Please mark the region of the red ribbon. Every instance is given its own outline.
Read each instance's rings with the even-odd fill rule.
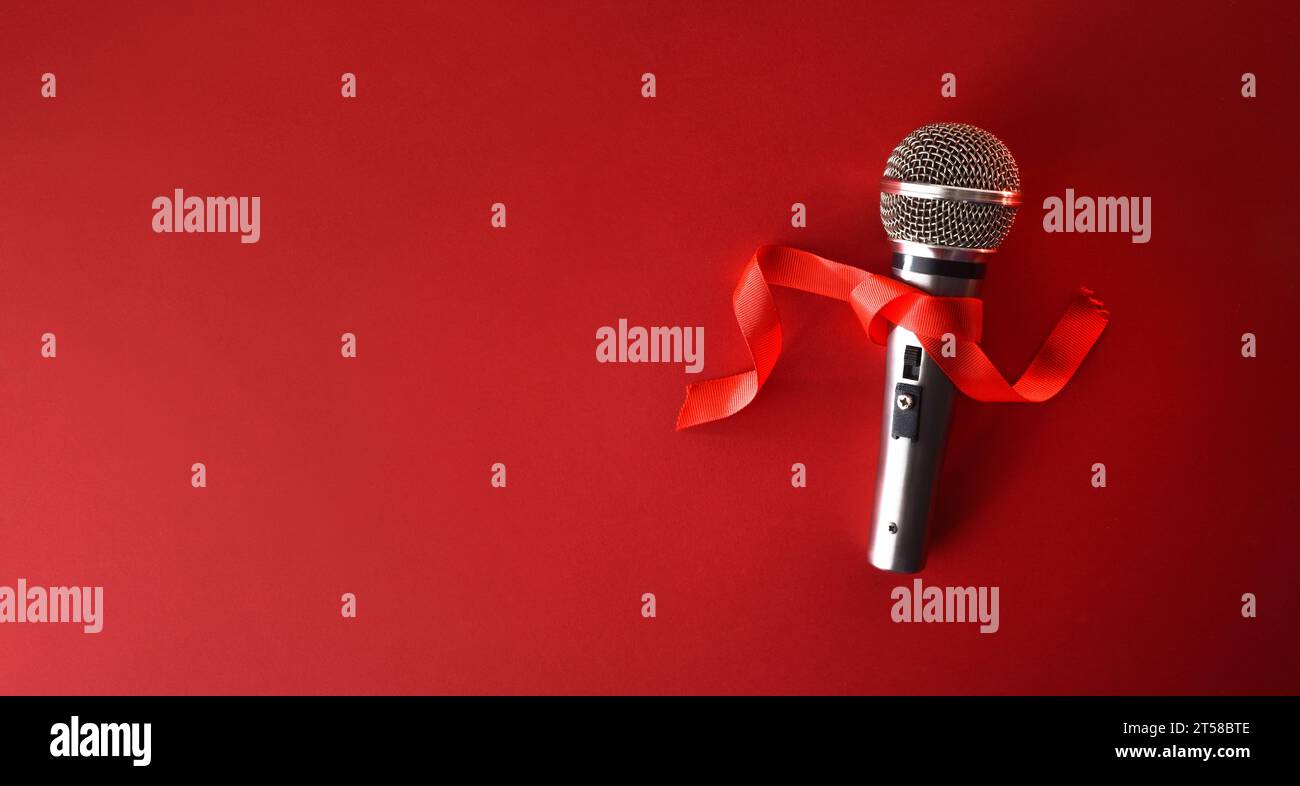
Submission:
[[[755,366],[752,370],[689,385],[677,422],[678,430],[730,416],[750,404],[771,373],[781,352],[781,323],[769,285],[795,289],[849,302],[873,342],[883,345],[893,324],[916,333],[925,351],[965,395],[983,402],[1042,402],[1054,396],[1069,381],[1106,326],[1110,314],[1087,288],[1079,291],[1016,384],[1009,385],[979,345],[983,305],[979,299],[932,297],[896,279],[880,276],[789,247],[761,246],[746,266],[733,296],[733,309]],[[945,333],[955,336],[955,352],[943,353]]]

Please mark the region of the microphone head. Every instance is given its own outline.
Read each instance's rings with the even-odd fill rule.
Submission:
[[[1011,228],[1020,200],[1020,178],[1016,162],[1007,147],[994,135],[970,124],[938,123],[923,126],[908,134],[889,155],[881,183],[880,214],[890,240],[931,246],[992,251],[998,247]]]

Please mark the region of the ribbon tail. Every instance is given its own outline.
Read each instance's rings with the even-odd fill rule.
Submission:
[[[770,287],[777,286],[799,290],[850,303],[866,331],[878,343],[883,343],[890,322],[897,321],[921,295],[909,285],[789,247],[768,245],[758,248],[744,270],[733,296],[733,309],[754,364],[751,370],[725,377],[689,385],[675,426],[679,430],[733,415],[751,402],[770,375],[780,355],[782,343],[781,325]]]
[[[732,298],[735,314],[754,365],[749,371],[689,385],[677,421],[677,430],[728,417],[748,405],[755,397],[774,367],[781,352],[782,338],[780,322],[774,299],[763,274],[760,259],[773,247],[764,247],[757,250],[744,270]]]
[[[686,397],[678,414],[676,430],[682,430],[697,425],[730,416],[747,406],[756,396],[760,386],[757,372],[752,370],[725,377],[714,379],[688,385]]]
[[[1025,371],[1014,385],[1009,385],[976,341],[958,339],[955,353],[949,351],[950,357],[945,356],[943,341],[932,334],[919,336],[922,345],[944,372],[965,395],[982,402],[1023,403],[1038,403],[1051,399],[1069,382],[1108,324],[1110,314],[1090,290],[1081,289],[1069,305]]]

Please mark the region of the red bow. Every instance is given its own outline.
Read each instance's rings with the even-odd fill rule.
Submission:
[[[781,325],[769,284],[791,288],[849,302],[873,342],[883,345],[892,324],[915,332],[926,352],[963,393],[976,400],[988,402],[1042,402],[1054,396],[1069,381],[1106,326],[1110,314],[1088,289],[1080,289],[1018,382],[1009,385],[979,345],[983,303],[976,298],[949,298],[930,296],[898,280],[877,275],[792,248],[777,246],[760,246],[747,265],[733,295],[733,309],[755,365],[752,370],[689,385],[677,422],[678,430],[730,416],[750,403],[771,373],[781,352]],[[955,352],[943,353],[945,333],[956,339]]]

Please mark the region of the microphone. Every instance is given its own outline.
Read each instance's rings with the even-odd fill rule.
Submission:
[[[880,215],[893,249],[892,275],[933,296],[978,298],[987,261],[1009,232],[1021,201],[1019,172],[1012,154],[996,136],[975,126],[954,123],[935,123],[918,128],[903,139],[889,156],[881,182]],[[884,570],[908,573],[920,571],[925,563],[926,540],[956,389],[911,331],[895,326],[887,339],[881,436],[869,553],[870,564]]]

